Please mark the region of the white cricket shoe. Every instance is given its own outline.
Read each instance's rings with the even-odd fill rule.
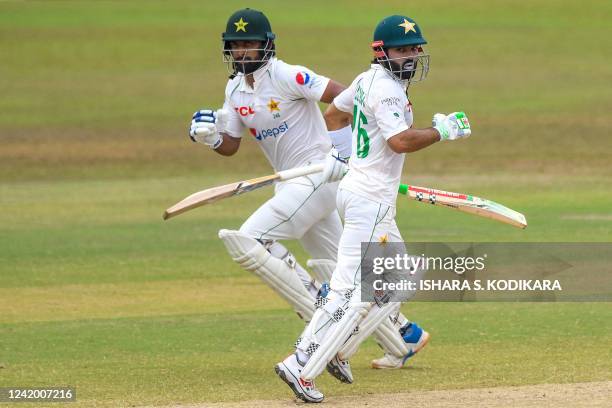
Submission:
[[[386,353],[382,358],[376,359],[371,362],[372,368],[379,369],[397,369],[402,368],[406,361],[420,351],[428,342],[430,338],[430,334],[422,329],[415,323],[409,323],[400,330],[403,338],[409,348],[409,352],[403,357],[399,357]]]
[[[323,401],[324,395],[316,389],[314,381],[306,381],[302,379],[300,375],[303,368],[299,363],[294,352],[284,360],[275,366],[275,370],[277,374],[292,390],[296,396],[298,398],[306,402],[319,403]]]
[[[348,360],[342,360],[336,355],[326,366],[327,370],[330,374],[341,382],[349,384],[353,383],[353,378],[351,368]]]

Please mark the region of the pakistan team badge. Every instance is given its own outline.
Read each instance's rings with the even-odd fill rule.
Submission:
[[[411,31],[416,33],[415,26],[417,24],[409,22],[405,17],[403,23],[402,23],[397,26],[403,27],[405,31],[404,30],[404,34],[406,34]]]
[[[237,32],[241,31],[246,32],[246,27],[249,23],[244,21],[242,17],[241,17],[239,21],[233,23],[236,27],[236,32]]]
[[[280,107],[279,109],[280,102],[276,101],[275,101],[272,97],[267,105],[274,118],[279,118],[280,116]]]

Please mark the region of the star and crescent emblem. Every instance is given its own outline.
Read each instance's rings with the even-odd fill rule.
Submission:
[[[416,33],[416,29],[414,28],[416,24],[411,22],[404,18],[404,22],[398,25],[399,26],[404,28],[404,34],[406,34],[411,31]]]
[[[234,23],[236,27],[236,32],[237,32],[241,31],[246,32],[246,27],[249,23],[243,20],[242,16],[237,22],[234,22]]]
[[[270,111],[270,112],[279,111],[280,111],[279,105],[280,103],[271,98],[269,103],[267,105]]]

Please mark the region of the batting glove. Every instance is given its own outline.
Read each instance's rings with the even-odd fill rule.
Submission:
[[[223,139],[219,132],[219,129],[223,129],[224,123],[227,117],[227,112],[221,109],[216,111],[208,109],[204,109],[195,112],[192,118],[189,134],[190,139],[194,142],[202,143],[216,150],[222,143]]]
[[[332,149],[330,153],[326,159],[325,166],[322,173],[322,178],[323,182],[333,183],[342,179],[348,170],[348,159],[342,158],[339,155],[337,149]]]
[[[432,125],[439,133],[441,140],[455,140],[461,138],[468,138],[471,134],[471,128],[467,116],[464,112],[455,112],[448,115],[438,113],[433,116]]]

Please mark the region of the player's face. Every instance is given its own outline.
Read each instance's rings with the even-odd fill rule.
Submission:
[[[401,79],[411,79],[417,67],[417,57],[422,50],[421,46],[415,45],[413,46],[406,46],[391,48],[388,49],[388,57],[392,66],[394,71],[399,72],[398,77]]]
[[[248,40],[242,41],[232,41],[229,43],[230,51],[238,71],[246,74],[252,72],[260,66],[263,52],[261,51],[264,47],[264,43],[260,41]]]
[[[230,48],[233,58],[238,61],[243,60],[256,60],[259,56],[259,52],[263,47],[263,43],[260,41],[248,40],[250,41],[233,41],[229,43]]]

